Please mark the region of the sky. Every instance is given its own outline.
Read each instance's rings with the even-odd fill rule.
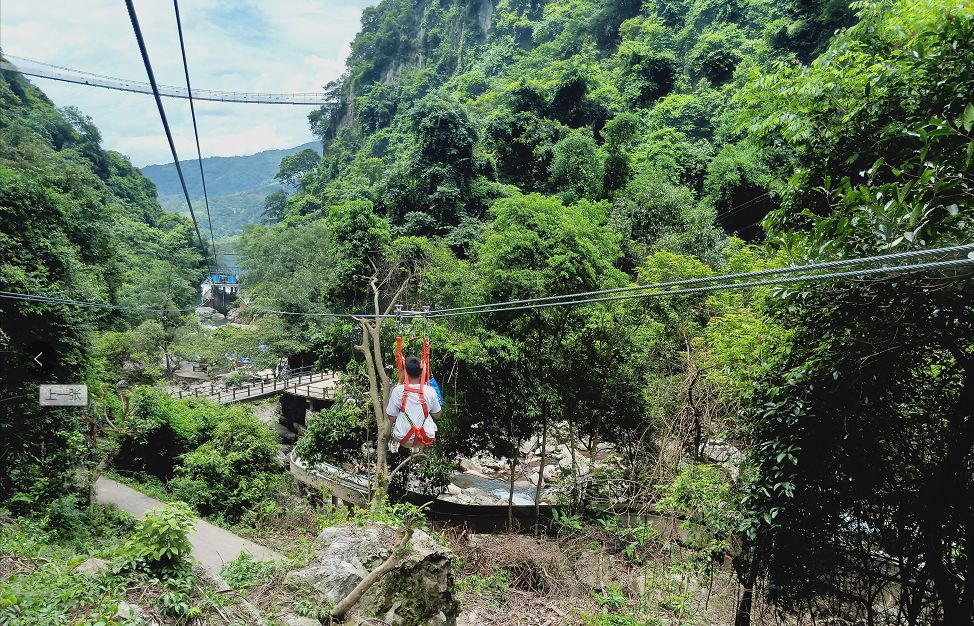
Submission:
[[[315,92],[342,74],[351,42],[359,28],[362,10],[379,0],[182,0],[179,5],[193,89],[263,92]],[[8,54],[94,73],[147,82],[146,74],[123,0],[0,0],[0,48]],[[31,78],[59,107],[74,105],[92,118],[103,136],[103,147],[129,156],[136,167],[173,161],[152,96]],[[306,117],[314,107],[195,101],[203,157],[252,154],[267,149],[288,148],[313,140]],[[135,0],[135,5],[155,75],[160,84],[185,85],[173,7],[169,0]],[[163,98],[180,161],[197,157],[188,100]]]

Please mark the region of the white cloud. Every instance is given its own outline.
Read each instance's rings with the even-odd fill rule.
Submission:
[[[342,74],[351,41],[359,28],[362,9],[378,0],[278,0],[272,3],[216,0],[182,0],[180,7],[193,88],[265,92],[315,92]],[[5,53],[106,75],[145,81],[145,73],[125,7],[119,0],[2,0],[0,7],[0,45]],[[103,146],[129,155],[137,166],[172,161],[153,97],[32,78],[58,106],[74,105],[92,117],[103,134]],[[249,154],[265,149],[289,147],[312,140],[306,118],[312,107],[196,102],[203,156]],[[176,26],[171,3],[163,0],[136,0],[136,6],[157,81],[171,85],[184,85]],[[163,99],[181,160],[195,158],[195,146],[187,101]]]

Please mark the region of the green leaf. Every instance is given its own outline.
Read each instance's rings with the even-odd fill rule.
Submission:
[[[965,132],[969,132],[974,126],[974,104],[968,102],[958,122],[964,127]]]

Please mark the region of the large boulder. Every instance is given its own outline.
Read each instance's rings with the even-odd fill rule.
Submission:
[[[214,315],[220,315],[218,311],[211,307],[204,306],[200,306],[195,309],[195,315],[199,321],[204,321],[212,319]]]
[[[228,311],[225,318],[230,322],[242,324],[249,324],[252,320],[252,312],[247,308],[233,308]]]
[[[355,608],[357,612],[378,618],[392,626],[409,626],[419,624],[455,625],[460,606],[452,595],[451,551],[438,543],[424,531],[416,529],[409,543],[409,553],[399,566],[382,577],[363,595]],[[319,535],[317,555],[307,567],[291,572],[287,577],[287,584],[296,588],[306,589],[318,603],[334,605],[344,598],[366,575],[387,559],[400,538],[400,531],[381,524],[362,526],[345,524],[327,528]]]

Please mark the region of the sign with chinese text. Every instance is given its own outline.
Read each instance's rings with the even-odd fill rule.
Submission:
[[[88,392],[87,385],[83,384],[64,385],[48,384],[40,385],[39,401],[41,406],[87,406],[88,400]]]

